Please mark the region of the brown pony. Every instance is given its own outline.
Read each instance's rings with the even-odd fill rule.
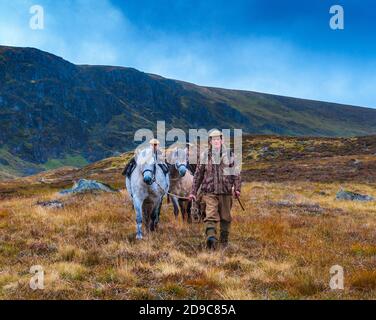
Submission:
[[[183,221],[188,220],[186,221],[191,222],[190,210],[191,208],[191,203],[188,199],[190,193],[192,188],[193,180],[193,173],[190,171],[188,163],[188,152],[187,148],[181,148],[177,147],[172,149],[167,152],[167,161],[169,165],[170,183],[169,193],[170,193],[169,197],[172,201],[174,209],[174,214],[177,219],[180,211],[182,215]]]

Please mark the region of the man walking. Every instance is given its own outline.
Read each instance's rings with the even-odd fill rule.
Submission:
[[[197,200],[197,193],[200,187],[203,194],[203,201],[206,205],[206,216],[204,220],[205,226],[206,242],[208,249],[216,249],[217,241],[217,224],[220,223],[220,242],[223,247],[228,246],[228,241],[231,223],[232,193],[238,198],[241,192],[241,180],[240,175],[227,175],[225,169],[233,166],[232,160],[225,147],[223,139],[222,132],[218,130],[214,130],[209,135],[209,147],[206,155],[208,160],[200,163],[195,173],[192,191],[190,197],[191,200]]]

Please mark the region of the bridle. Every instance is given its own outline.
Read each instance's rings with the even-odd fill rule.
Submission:
[[[184,163],[179,164],[175,163],[175,167],[177,171],[178,170],[182,167],[185,167],[187,169],[188,168],[187,165],[183,164]]]
[[[142,175],[143,175],[143,177],[146,172],[150,172],[152,175],[152,179],[150,183],[146,183],[149,185],[152,185],[156,180],[156,163],[154,162],[153,166],[153,170],[149,169],[147,169],[143,170]]]

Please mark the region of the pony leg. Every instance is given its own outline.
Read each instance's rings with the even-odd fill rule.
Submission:
[[[140,240],[141,239],[143,238],[142,229],[142,219],[143,221],[142,212],[142,203],[139,201],[134,199],[134,206],[136,214],[136,239]]]
[[[157,226],[159,222],[160,218],[160,214],[163,201],[163,196],[160,201],[159,206],[157,207],[156,222],[155,220],[156,226]]]
[[[192,223],[192,218],[191,214],[192,202],[190,201],[186,201],[186,210],[188,219],[188,223]]]
[[[179,211],[179,203],[176,197],[171,197],[173,205],[174,213],[176,219],[178,219]]]
[[[151,216],[152,212],[152,208],[150,208],[150,204],[146,205],[143,211],[143,216],[146,233],[149,233],[151,230],[151,220],[152,222]]]
[[[179,200],[179,205],[182,216],[183,221],[187,220],[186,219],[186,213],[185,204],[184,206],[185,202],[184,200]]]
[[[157,218],[158,212],[158,208],[155,208],[152,212],[150,222],[150,231],[153,232],[156,230]]]
[[[157,204],[152,213],[151,218],[150,230],[152,231],[156,231],[157,229],[160,217],[160,212],[163,201],[163,197],[158,204]]]

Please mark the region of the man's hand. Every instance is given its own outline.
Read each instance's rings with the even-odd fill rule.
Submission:
[[[241,193],[240,191],[235,191],[234,194],[235,197],[238,198],[240,197]]]
[[[197,197],[193,194],[190,194],[189,196],[189,200],[192,201],[197,201]]]

